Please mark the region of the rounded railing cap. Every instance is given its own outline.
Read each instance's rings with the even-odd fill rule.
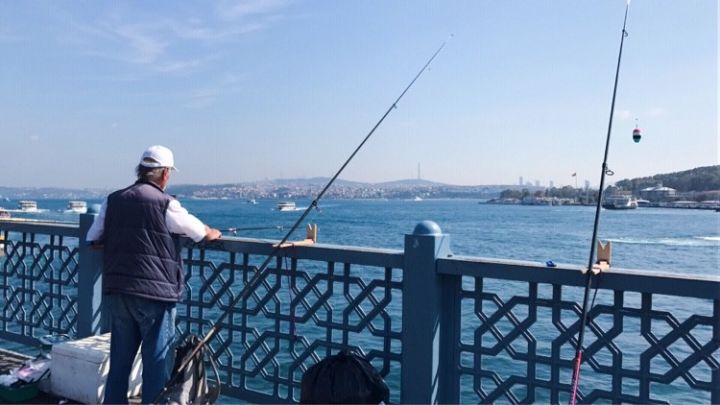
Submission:
[[[417,224],[413,232],[414,235],[437,235],[442,234],[441,229],[438,224],[433,221],[429,220],[424,220]]]

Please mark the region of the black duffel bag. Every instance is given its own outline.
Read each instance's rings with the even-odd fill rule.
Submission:
[[[343,350],[337,354],[329,356],[311,367],[304,374],[301,381],[301,397],[300,402],[304,404],[372,404],[389,403],[389,389],[384,380],[371,364],[362,356],[350,350]]]

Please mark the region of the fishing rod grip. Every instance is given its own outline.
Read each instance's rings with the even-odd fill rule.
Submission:
[[[582,350],[576,353],[574,364],[572,385],[571,394],[569,405],[576,405],[577,401],[577,391],[579,383],[580,370],[583,354]]]

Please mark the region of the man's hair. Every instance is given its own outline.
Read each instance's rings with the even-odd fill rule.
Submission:
[[[159,167],[155,168],[147,167],[141,165],[137,165],[136,169],[135,169],[138,180],[153,182],[159,182],[162,178],[162,173],[167,168],[163,167]]]

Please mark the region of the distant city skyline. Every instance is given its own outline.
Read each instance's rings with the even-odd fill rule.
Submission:
[[[456,185],[516,184],[521,175],[534,184],[577,185],[598,184],[625,1],[581,2],[460,1],[424,2],[261,0],[218,2],[144,3],[0,2],[0,42],[5,56],[0,67],[0,156],[1,186],[118,188],[132,182],[141,151],[151,144],[163,144],[173,149],[179,171],[173,175],[172,184],[240,183],[268,178],[329,177],[336,171],[441,42],[454,34],[445,49],[353,160],[341,177],[363,183],[418,178]],[[630,8],[609,159],[614,175],[608,182],[718,164],[718,3],[711,0],[685,2],[634,0]],[[643,141],[634,144],[631,134],[636,122],[643,130]]]

